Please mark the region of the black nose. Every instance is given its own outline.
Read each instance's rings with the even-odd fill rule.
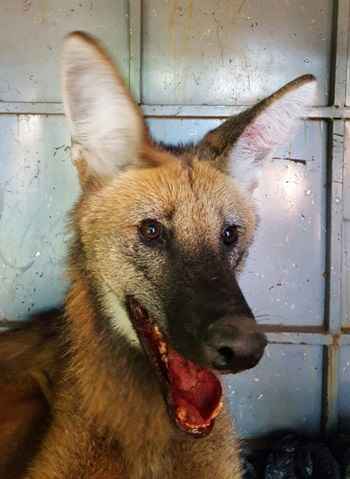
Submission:
[[[208,334],[205,346],[205,355],[207,360],[211,367],[222,372],[230,373],[234,373],[253,368],[259,361],[263,355],[267,342],[265,335],[257,331],[257,327],[255,321],[246,321],[228,320],[226,319],[217,321],[210,326],[208,330]]]

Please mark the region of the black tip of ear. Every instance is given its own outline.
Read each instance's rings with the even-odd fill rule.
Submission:
[[[293,90],[294,88],[298,88],[304,85],[315,83],[317,82],[317,81],[316,77],[312,74],[305,74],[303,75],[298,77],[288,83],[281,88],[284,90]]]
[[[108,56],[104,47],[97,38],[90,34],[86,32],[82,31],[74,31],[65,36],[63,48],[64,51],[68,51],[76,49],[76,48],[89,50],[90,49],[98,52],[106,57]]]
[[[62,52],[62,59],[68,58],[69,59],[72,54],[75,62],[80,54],[83,58],[92,54],[96,59],[96,55],[102,61],[107,61],[111,66],[115,65],[115,64],[106,47],[101,41],[92,35],[84,31],[74,31],[65,36]]]
[[[298,79],[302,82],[305,82],[316,81],[316,77],[312,74],[305,74],[297,78]]]
[[[312,74],[305,74],[299,77],[294,80],[298,85],[304,85],[302,84],[312,83],[317,81],[316,77]]]
[[[290,94],[294,93],[299,96],[301,104],[304,104],[304,107],[311,106],[313,103],[317,95],[317,81],[315,76],[311,74],[305,74],[294,79],[285,85],[270,96],[256,106],[260,109],[261,104],[264,108],[269,105],[273,102]]]
[[[94,36],[86,32],[77,30],[69,33],[65,36],[65,41],[72,39],[75,39],[87,42],[93,42],[93,43],[97,42],[97,41]]]

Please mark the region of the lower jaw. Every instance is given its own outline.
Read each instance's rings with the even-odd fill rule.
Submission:
[[[211,371],[202,368],[187,360],[171,349],[165,337],[161,332],[158,326],[151,321],[146,310],[133,298],[129,297],[127,301],[130,317],[139,339],[140,343],[158,378],[163,392],[164,399],[167,405],[169,417],[179,430],[195,438],[203,437],[209,434],[213,428],[215,421],[223,406],[221,401],[222,393],[221,383]],[[174,391],[187,395],[187,402],[189,397],[195,398],[198,394],[201,405],[205,396],[205,380],[209,386],[208,403],[205,407],[206,413],[201,420],[194,421],[190,413],[180,406],[174,397]],[[196,409],[196,403],[194,398],[190,408]],[[187,386],[186,381],[194,382],[192,388]],[[201,407],[197,407],[199,418],[202,412]],[[196,375],[200,376],[202,383],[198,385],[198,379]],[[176,366],[176,361],[180,362],[180,366]],[[181,375],[185,376],[184,380],[181,379]],[[172,361],[175,364],[172,368]]]

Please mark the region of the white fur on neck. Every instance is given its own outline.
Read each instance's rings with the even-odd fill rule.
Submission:
[[[138,337],[133,327],[127,311],[116,296],[113,293],[109,292],[106,297],[106,301],[107,309],[108,314],[111,319],[111,324],[114,329],[126,339],[133,346],[139,348],[141,347]]]

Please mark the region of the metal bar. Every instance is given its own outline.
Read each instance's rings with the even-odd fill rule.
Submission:
[[[140,104],[142,100],[141,70],[142,42],[142,0],[129,0],[129,87],[135,100]]]
[[[183,118],[214,118],[223,119],[240,113],[250,106],[194,105],[141,105],[145,116],[152,118],[162,117]],[[27,114],[56,115],[64,114],[63,105],[61,102],[0,102],[0,114]],[[335,107],[313,107],[308,116],[311,119],[350,119],[350,107],[339,108]],[[136,86],[131,86],[134,91]]]
[[[344,154],[344,139],[345,127],[344,120],[333,118],[330,135],[330,160],[328,164],[328,181],[329,191],[327,211],[328,215],[327,222],[328,229],[327,242],[327,254],[326,258],[327,272],[325,315],[326,323],[329,333],[333,335],[333,344],[325,348],[324,371],[324,393],[322,427],[326,433],[337,432],[339,416],[338,405],[339,383],[339,338],[341,334],[342,320],[342,270],[343,248],[342,236],[343,216],[343,176]],[[342,109],[346,102],[347,60],[348,29],[350,0],[336,0],[335,5],[334,59],[331,99],[332,104]]]
[[[181,118],[192,117],[215,118],[226,118],[240,113],[248,108],[248,105],[239,106],[211,105],[142,105],[143,110],[146,117],[176,117]],[[314,119],[335,119],[350,118],[350,108],[339,108],[330,106],[328,107],[323,106],[319,107],[313,107],[309,113],[308,117]]]
[[[329,334],[325,333],[311,331],[309,332],[295,330],[290,329],[290,331],[280,331],[280,327],[269,325],[269,332],[266,333],[268,341],[271,344],[309,345],[316,346],[332,346],[335,342],[334,337]],[[23,322],[19,320],[17,321],[0,321],[0,333],[15,326],[19,325]],[[339,344],[350,345],[350,335],[345,335],[338,339]]]
[[[331,129],[331,139],[332,143],[330,152],[329,171],[328,175],[329,197],[328,213],[327,264],[326,321],[329,332],[334,335],[341,331],[342,321],[341,299],[342,297],[342,273],[343,251],[342,233],[343,221],[343,177],[344,143],[345,126],[343,120],[334,120]]]
[[[63,103],[59,102],[0,102],[0,114],[23,114],[54,115],[64,115]]]
[[[342,346],[349,346],[350,344],[350,334],[342,334],[339,338],[339,344]]]
[[[338,345],[333,345],[325,348],[324,359],[324,388],[322,411],[322,429],[327,434],[332,434],[337,431],[338,425],[338,396],[339,392],[338,381],[339,357],[339,349]]]
[[[325,346],[333,344],[333,337],[328,334],[312,333],[290,332],[268,332],[267,335],[268,342],[272,344],[284,344],[307,345],[318,345]]]
[[[333,83],[334,89],[331,100],[334,105],[341,106],[345,105],[346,101],[346,84],[347,80],[348,50],[348,34],[349,22],[350,4],[349,0],[337,0],[335,3],[336,29],[335,36],[335,47],[336,51],[334,69],[334,79]]]
[[[329,192],[327,210],[328,215],[327,222],[327,238],[326,269],[327,273],[325,311],[325,321],[329,334],[336,335],[341,333],[342,319],[342,313],[341,309],[342,299],[342,232],[343,214],[342,210],[343,174],[343,162],[344,122],[340,120],[334,120],[331,126],[331,139],[330,158],[328,162],[328,188]],[[326,434],[336,433],[338,426],[338,410],[339,376],[338,372],[339,362],[339,347],[332,345],[325,348],[323,368],[323,386],[324,392],[323,397],[321,427]]]

